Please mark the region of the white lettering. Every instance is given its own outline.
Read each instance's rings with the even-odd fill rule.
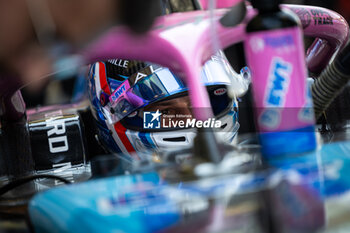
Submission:
[[[162,127],[165,128],[169,128],[170,126],[166,124],[166,119],[163,118],[163,122]],[[169,122],[170,122],[170,121],[169,120]]]
[[[51,153],[57,153],[64,152],[68,151],[69,147],[68,148],[67,136],[61,136],[57,137],[51,138],[48,139],[49,143],[49,148]]]
[[[188,119],[187,122],[186,127],[193,127],[191,128],[195,127],[196,121],[196,119],[190,119],[192,120]]]
[[[185,123],[184,121],[179,121],[179,127],[182,128],[184,127]]]
[[[162,128],[177,128],[175,127],[184,128],[191,128],[189,127],[195,128],[193,127],[202,128],[219,128],[222,126],[222,122],[213,118],[211,118],[205,121],[202,121],[194,119],[186,119],[186,121],[182,120],[173,120],[170,118],[163,118],[162,123]]]
[[[65,134],[66,132],[65,119],[58,119],[52,118],[46,121],[46,127],[53,127],[53,128],[47,131],[49,147],[50,152],[52,153],[56,153],[65,152],[69,150],[67,137]],[[56,136],[54,137],[50,137],[54,135]]]
[[[222,127],[221,121],[215,121],[215,128],[221,128],[221,125]]]
[[[203,127],[205,128],[209,128],[210,127],[211,119],[209,119],[203,122]]]
[[[170,125],[171,124],[173,128],[176,128],[179,122],[180,121],[170,121]]]
[[[138,73],[136,79],[135,78],[135,83],[137,83],[137,82],[145,77],[147,77],[147,75],[142,73]]]
[[[46,122],[46,127],[53,127],[51,126],[55,127],[47,132],[48,137],[49,137],[54,134],[59,135],[65,134],[66,130],[65,125],[65,120],[63,119],[59,119],[61,120],[51,120]]]
[[[108,62],[114,65],[124,68],[128,68],[129,62],[128,60],[116,59],[111,59],[113,60],[108,60]]]
[[[123,66],[124,68],[128,68],[128,65],[129,61],[128,60],[124,60],[124,65]]]
[[[147,123],[149,124],[145,124],[144,128],[153,128],[153,123]]]

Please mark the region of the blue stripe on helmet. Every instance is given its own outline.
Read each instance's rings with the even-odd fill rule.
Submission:
[[[103,124],[101,124],[101,122],[97,122],[97,130],[99,137],[101,143],[102,143],[106,150],[107,150],[112,153],[122,153],[122,151],[117,144],[110,133],[109,129],[107,127],[103,121]]]
[[[152,140],[150,136],[150,133],[148,133],[140,132],[139,135],[140,138],[142,143],[148,148],[153,149],[151,148],[155,148],[155,145]]]

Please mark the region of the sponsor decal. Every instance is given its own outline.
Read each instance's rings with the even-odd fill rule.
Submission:
[[[292,72],[293,66],[292,64],[285,61],[281,58],[273,58],[270,70],[269,79],[267,86],[265,102],[266,106],[278,107],[282,107],[284,106]]]
[[[298,8],[295,10],[294,11],[298,16],[301,19],[303,26],[304,29],[308,28],[310,26],[312,19],[311,13],[307,10],[303,8]]]
[[[153,66],[149,66],[141,70],[137,73],[131,76],[130,75],[129,82],[131,86],[142,80],[150,75],[154,73],[154,69]]]
[[[227,93],[227,89],[225,88],[220,88],[214,91],[214,95],[219,96],[223,95]]]
[[[289,49],[294,48],[295,45],[293,36],[291,35],[283,35],[281,36],[266,36],[262,38],[260,37],[253,37],[249,42],[250,46],[255,54],[256,53],[264,52],[266,47],[269,47],[275,49]]]
[[[115,90],[111,96],[111,99],[114,103],[118,98],[118,97],[122,95],[126,90],[126,84],[124,84],[126,83],[122,84],[119,88]]]
[[[128,60],[118,59],[111,59],[113,60],[108,60],[108,62],[116,66],[121,67],[127,69],[129,64],[129,61]]]
[[[138,72],[135,80],[135,84],[136,83],[140,80],[141,80],[146,77],[147,77],[147,75],[140,72],[139,73]]]
[[[269,78],[265,94],[265,106],[270,108],[263,111],[260,115],[258,120],[261,125],[270,129],[276,129],[279,125],[281,121],[281,113],[280,109],[284,106],[285,103],[293,67],[292,64],[285,61],[281,58],[276,57],[272,61],[272,62],[269,74]]]
[[[48,140],[50,153],[58,153],[65,152],[69,150],[68,140],[67,139],[66,130],[65,119],[56,119],[52,118],[52,119],[46,121],[46,127],[51,129],[47,131]]]
[[[318,9],[312,9],[311,12],[312,16],[313,14],[314,25],[333,25],[333,18],[326,12],[322,10]]]
[[[294,40],[292,35],[284,35],[280,36],[274,36],[276,37],[269,36],[264,38],[265,45],[274,48],[278,48],[283,47],[294,46]]]

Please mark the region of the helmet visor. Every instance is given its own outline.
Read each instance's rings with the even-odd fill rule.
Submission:
[[[117,122],[123,119],[133,113],[137,110],[151,104],[178,94],[188,91],[187,85],[167,68],[163,68],[161,67],[154,71],[152,67],[148,68],[152,70],[151,75],[146,75],[147,72],[142,73],[142,71],[136,74],[135,78],[130,78],[122,83],[112,94],[109,99],[109,103],[106,111],[109,111],[110,120],[113,123]],[[231,81],[230,82],[232,72],[225,71],[226,66],[221,59],[210,59],[203,67],[201,74],[201,81],[204,86],[215,86],[230,85]],[[218,93],[219,95],[223,93]]]

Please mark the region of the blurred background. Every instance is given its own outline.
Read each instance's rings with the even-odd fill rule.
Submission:
[[[28,108],[32,108],[49,105],[58,104],[63,104],[81,100],[84,96],[86,85],[86,79],[87,67],[82,67],[78,75],[72,75],[63,79],[58,77],[42,79],[29,85],[22,90],[23,97]],[[350,18],[350,0],[288,0],[283,3],[290,4],[301,4],[319,6],[334,10],[343,15],[349,22]],[[254,121],[252,111],[252,105],[249,93],[240,100],[240,114],[248,117],[240,117],[241,131],[242,133],[255,131],[254,124],[250,123]],[[225,52],[234,69],[238,72],[246,65],[246,63],[242,44],[238,44],[225,50]],[[175,12],[191,11],[194,10],[193,0],[162,0],[167,2],[166,13]],[[340,97],[347,100],[348,106],[350,105],[350,94]],[[339,103],[344,103],[345,100],[340,100]]]

